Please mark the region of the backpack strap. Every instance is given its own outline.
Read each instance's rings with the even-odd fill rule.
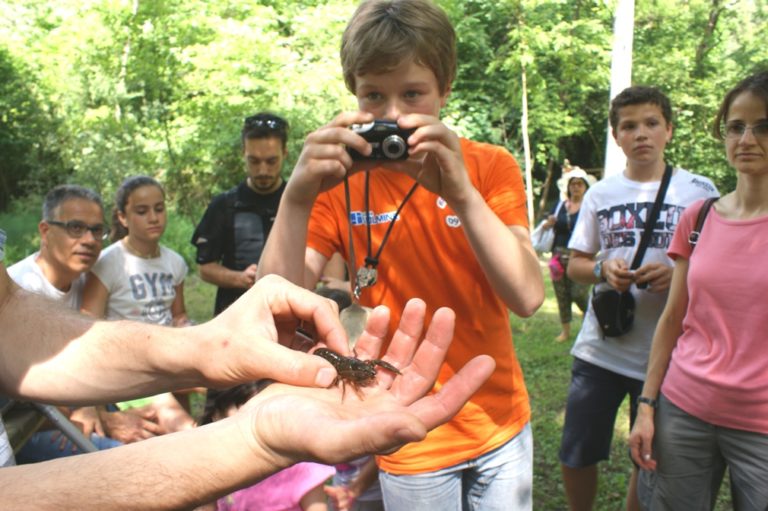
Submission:
[[[698,213],[695,227],[691,232],[689,236],[689,243],[691,246],[691,252],[693,252],[700,237],[704,222],[713,203],[717,201],[719,197],[710,197],[704,201]]]

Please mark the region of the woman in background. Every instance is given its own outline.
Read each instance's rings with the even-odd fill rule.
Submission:
[[[577,166],[572,166],[566,161],[565,171],[558,181],[561,200],[555,207],[546,224],[554,229],[554,239],[551,259],[549,265],[553,287],[556,295],[561,325],[561,331],[555,340],[560,343],[568,340],[571,334],[572,304],[575,303],[584,314],[587,308],[590,286],[577,283],[568,278],[567,273],[569,258],[568,244],[579,213],[583,197],[590,185],[595,183],[595,178]]]

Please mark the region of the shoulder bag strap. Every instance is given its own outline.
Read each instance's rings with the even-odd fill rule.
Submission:
[[[630,269],[635,270],[640,266],[652,234],[653,228],[658,218],[663,201],[668,187],[671,180],[672,170],[671,165],[666,165],[664,174],[654,203],[652,209],[647,218],[644,230],[636,253],[631,265]]]
[[[561,209],[564,207],[566,201],[560,200],[556,206],[554,210],[553,215],[556,219],[557,218],[559,214]]]
[[[689,236],[689,243],[691,246],[691,253],[693,252],[700,237],[704,222],[711,207],[718,199],[718,197],[710,197],[704,201],[698,212],[696,224]]]

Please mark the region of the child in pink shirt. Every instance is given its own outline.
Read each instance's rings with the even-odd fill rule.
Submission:
[[[240,511],[256,510],[263,511],[328,511],[324,485],[335,473],[335,467],[316,463],[302,462],[285,469],[253,485],[221,498],[213,505],[195,510]],[[204,424],[235,414],[242,405],[272,382],[270,379],[236,386],[221,392],[209,392],[205,411],[199,423]]]

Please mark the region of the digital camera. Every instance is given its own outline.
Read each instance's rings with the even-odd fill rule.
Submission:
[[[350,129],[361,136],[370,143],[372,150],[371,154],[366,156],[351,148],[347,149],[353,159],[358,160],[366,159],[371,160],[404,160],[408,158],[408,149],[407,138],[416,130],[412,129],[403,129],[399,128],[396,122],[384,120],[376,120],[370,123],[350,125]]]

